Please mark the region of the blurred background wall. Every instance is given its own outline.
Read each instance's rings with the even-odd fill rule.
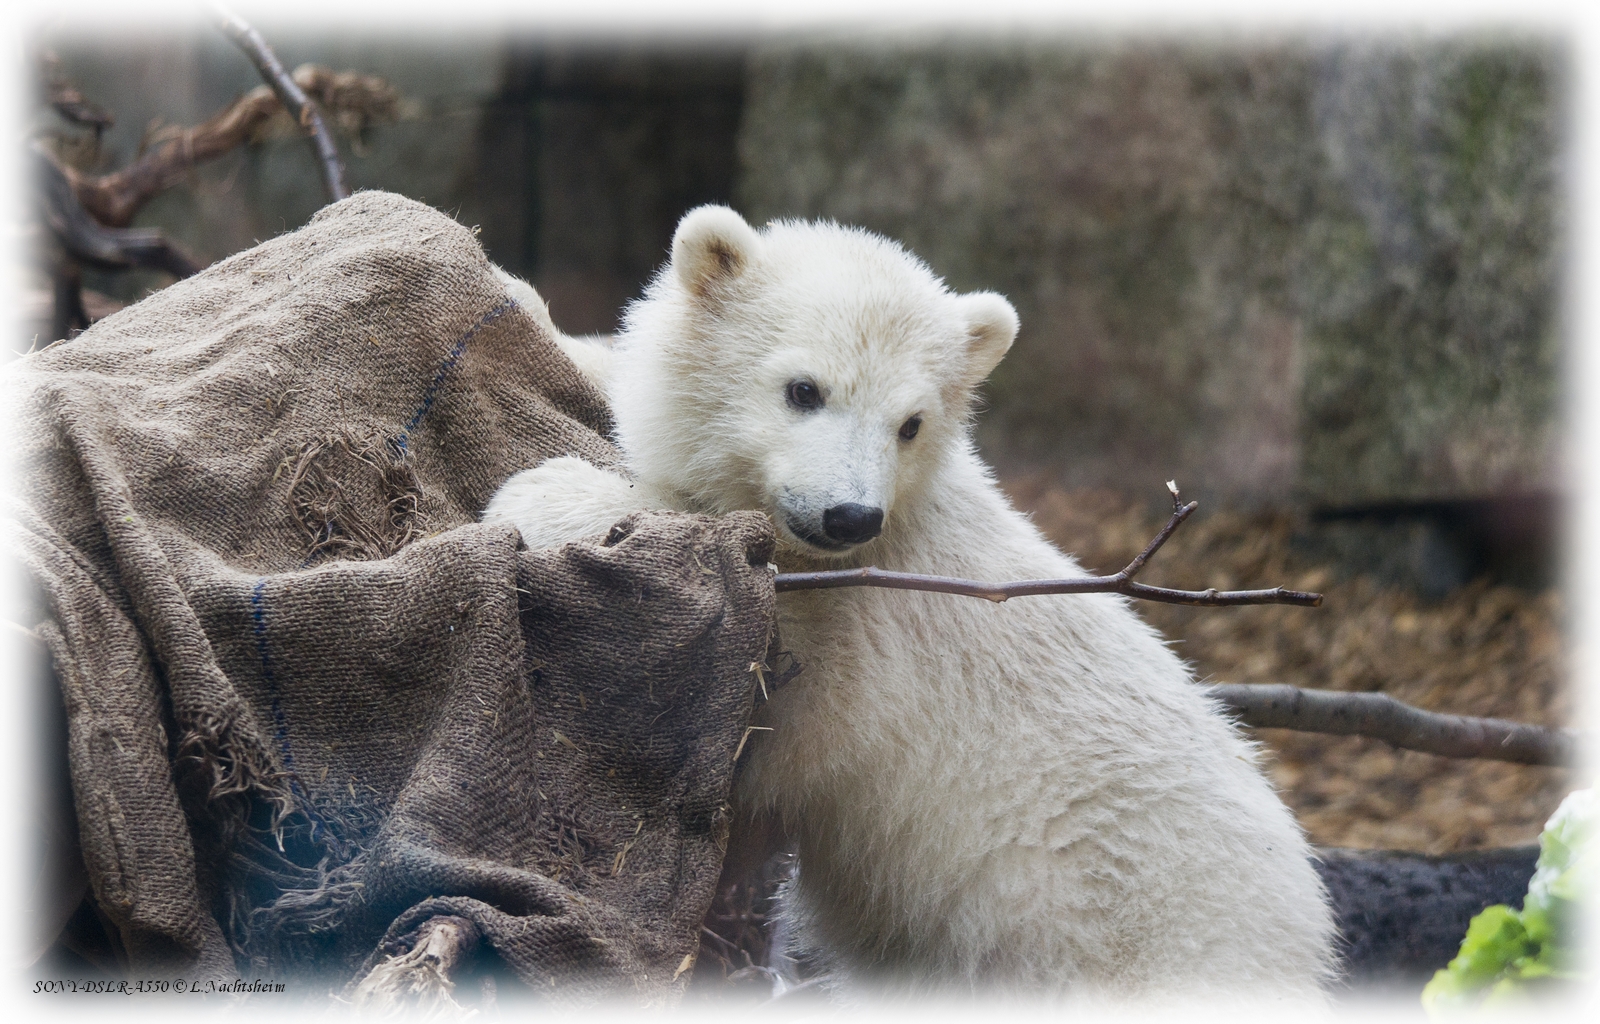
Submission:
[[[1562,455],[1560,290],[1565,49],[1546,38],[1339,38],[1194,44],[1076,36],[867,42],[828,35],[698,43],[521,35],[329,36],[261,26],[289,68],[305,61],[384,77],[403,97],[398,118],[340,138],[351,186],[398,190],[478,226],[489,257],[534,282],[568,331],[606,332],[664,257],[678,216],[701,202],[729,202],[751,219],[826,216],[898,237],[958,289],[996,288],[1016,303],[1024,325],[1016,347],[992,379],[979,437],[986,455],[1008,474],[1044,472],[1064,485],[1152,493],[1174,475],[1190,495],[1237,504],[1294,502],[1347,529],[1350,556],[1389,560],[1437,590],[1496,566],[1512,576],[1549,564]],[[76,157],[87,170],[128,163],[156,123],[195,124],[260,82],[253,68],[221,35],[203,27],[141,38],[97,37],[63,26],[33,41],[86,96],[116,114],[116,124]],[[285,132],[206,164],[144,209],[135,224],[163,227],[205,263],[305,222],[324,199],[307,145]],[[156,274],[90,274],[89,286],[123,302],[165,282]]]
[[[987,434],[1016,458],[1065,462],[1086,481],[1118,479],[1168,464],[1223,490],[1282,496],[1296,489],[1332,502],[1451,496],[1546,486],[1552,482],[1556,367],[1554,196],[1557,134],[1552,54],[1535,46],[1453,43],[1204,48],[1049,43],[1001,47],[852,50],[826,44],[762,49],[751,60],[737,197],[752,216],[826,215],[900,236],[961,288],[996,287],[1015,299],[1025,326],[1016,351],[996,375]]]

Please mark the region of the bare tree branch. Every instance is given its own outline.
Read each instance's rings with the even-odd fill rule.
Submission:
[[[193,167],[260,136],[274,120],[290,120],[284,104],[270,86],[261,86],[236,100],[201,125],[185,128],[164,127],[131,165],[103,175],[89,175],[72,166],[72,161],[36,143],[38,154],[47,165],[38,167],[42,218],[61,245],[50,261],[54,298],[52,337],[65,338],[89,325],[91,318],[83,300],[79,262],[103,269],[155,268],[183,278],[198,271],[200,265],[157,230],[124,230],[150,198],[183,181]],[[380,78],[308,65],[297,68],[289,80],[303,100],[308,94],[317,97],[355,137],[372,121],[395,118],[401,106],[398,91]],[[65,77],[54,54],[45,54],[48,100],[67,121],[94,129],[97,148],[101,130],[115,122],[111,115],[90,103]],[[308,101],[296,115],[304,128],[310,115],[324,138],[313,140],[325,176],[330,166],[322,157],[333,153],[335,170],[343,175],[315,103]]]
[[[322,172],[325,188],[332,202],[348,197],[349,193],[344,181],[344,170],[331,136],[314,102],[287,72],[274,53],[257,31],[237,15],[217,3],[215,8],[222,29],[250,58],[285,108],[310,135],[314,152]]]
[[[133,164],[110,173],[93,177],[64,164],[62,168],[81,204],[98,222],[111,227],[125,227],[149,199],[182,181],[193,166],[220,156],[256,137],[284,108],[276,93],[262,85],[240,97],[199,126],[164,129]],[[307,64],[296,69],[291,79],[340,118],[348,118],[355,126],[395,116],[400,101],[396,90],[382,79]]]
[[[1153,602],[1206,606],[1224,606],[1277,604],[1318,607],[1323,595],[1277,588],[1245,591],[1189,591],[1151,586],[1136,582],[1133,578],[1198,506],[1197,502],[1179,504],[1177,487],[1169,482],[1168,486],[1174,498],[1174,511],[1166,524],[1146,548],[1118,573],[1109,576],[1032,580],[997,583],[889,571],[871,567],[840,570],[778,574],[774,583],[778,592],[849,587],[867,587],[934,592],[984,598],[999,604],[1013,597],[1093,593],[1116,593]]]
[[[34,145],[35,172],[39,178],[43,219],[69,256],[81,263],[103,269],[147,268],[161,270],[180,278],[193,275],[200,269],[198,264],[157,229],[119,229],[103,227],[79,204],[65,170],[43,146]]]
[[[1576,730],[1544,727],[1498,719],[1449,715],[1417,709],[1381,693],[1306,690],[1283,684],[1214,684],[1206,689],[1249,726],[1344,735],[1358,735],[1382,740],[1398,747],[1451,757],[1485,759],[1544,766],[1566,766],[1574,763],[1581,738]]]
[[[271,90],[264,86],[254,89],[199,126],[166,131],[135,162],[116,171],[98,176],[90,176],[67,166],[63,169],[81,204],[96,220],[109,227],[125,227],[151,198],[182,181],[193,166],[222,155],[247,141],[255,130],[283,108]]]

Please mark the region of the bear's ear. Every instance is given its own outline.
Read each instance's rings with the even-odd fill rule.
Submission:
[[[957,302],[967,325],[967,379],[973,386],[986,378],[1010,348],[1019,328],[1018,316],[1008,300],[995,292],[978,292],[957,296]]]
[[[685,288],[693,295],[703,298],[714,287],[731,281],[743,274],[753,260],[760,246],[760,239],[744,219],[729,207],[708,204],[692,210],[683,217],[676,230],[672,245],[672,268]]]

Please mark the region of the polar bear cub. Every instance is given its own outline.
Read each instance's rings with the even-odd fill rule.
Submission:
[[[807,670],[763,705],[736,796],[745,814],[774,814],[799,844],[799,872],[785,906],[803,944],[848,982],[905,991],[1005,991],[1111,997],[1213,993],[1314,998],[1332,971],[1333,922],[1304,837],[1257,767],[1255,750],[1194,684],[1184,665],[1117,595],[1029,597],[1001,604],[940,594],[845,588],[782,594],[778,603],[782,640]],[[694,209],[678,225],[669,263],[628,312],[613,353],[590,367],[609,394],[630,478],[563,457],[513,476],[494,497],[484,518],[516,524],[531,547],[602,533],[627,512],[647,508],[767,511],[780,537],[778,561],[784,571],[859,566],[989,580],[1082,575],[1003,496],[969,440],[974,390],[1009,349],[1019,324],[1010,303],[995,293],[955,294],[901,246],[867,232],[827,223],[774,222],[758,232],[727,207]]]

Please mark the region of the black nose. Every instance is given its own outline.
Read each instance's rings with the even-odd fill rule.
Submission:
[[[828,538],[839,543],[858,544],[872,539],[880,533],[883,519],[883,509],[847,502],[827,509],[823,515],[824,531]]]

